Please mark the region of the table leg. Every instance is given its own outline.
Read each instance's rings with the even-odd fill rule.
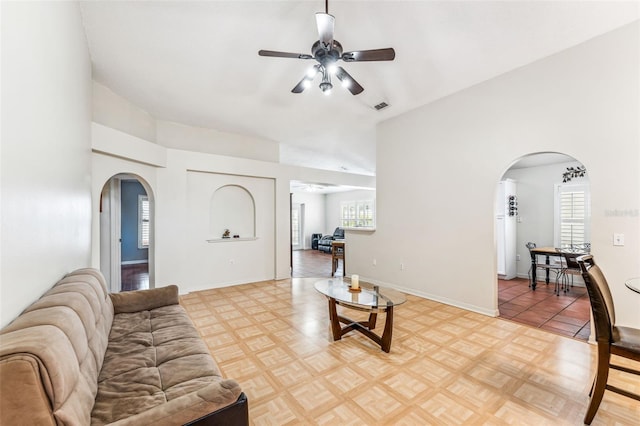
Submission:
[[[548,266],[546,269],[546,276],[545,281],[548,286],[549,283],[550,273],[550,269]],[[545,263],[546,265],[550,265],[550,257],[551,256],[547,255],[545,257]]]
[[[368,327],[370,331],[371,330],[375,329],[377,318],[377,313],[373,312],[369,315]]]
[[[389,354],[391,343],[392,338],[393,320],[393,306],[388,306],[386,312],[386,316],[385,327],[382,335],[380,344],[383,351]]]
[[[536,265],[536,255],[533,253],[531,253],[531,279],[532,277],[531,286],[532,290],[535,291],[537,282]]]
[[[337,313],[337,305],[336,300],[332,298],[328,298],[329,310],[329,315],[332,332],[334,341],[340,340],[342,335],[342,329],[340,325],[339,317]]]

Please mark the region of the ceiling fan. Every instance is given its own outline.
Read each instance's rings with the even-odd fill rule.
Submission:
[[[335,18],[328,13],[328,0],[325,0],[325,13],[315,13],[319,39],[311,47],[311,55],[307,54],[262,50],[258,52],[259,56],[305,59],[314,59],[318,62],[310,69],[302,80],[292,89],[292,93],[300,93],[310,86],[316,75],[320,74],[322,78],[319,87],[325,94],[329,94],[332,88],[331,78],[332,74],[354,95],[361,93],[364,89],[346,70],[336,64],[340,60],[347,62],[366,61],[392,61],[395,57],[395,52],[393,48],[389,48],[344,52],[341,44],[333,38]]]

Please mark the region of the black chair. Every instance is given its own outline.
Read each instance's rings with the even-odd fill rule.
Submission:
[[[582,272],[578,263],[577,258],[584,255],[584,251],[561,249],[560,252],[563,258],[563,262],[562,267],[560,278],[562,282],[562,286],[565,293],[568,292],[570,287],[573,287],[573,276],[580,276]],[[571,280],[569,284],[569,275]]]
[[[326,235],[321,238],[318,242],[318,250],[322,251],[326,253],[331,253],[332,249],[332,244],[331,246],[333,240],[337,240],[344,239],[344,229],[338,226],[334,231],[333,235]]]
[[[587,290],[589,295],[595,328],[597,348],[597,369],[594,381],[589,394],[591,398],[584,420],[584,424],[591,424],[602,400],[605,389],[639,401],[640,395],[628,391],[607,383],[610,368],[640,376],[640,371],[615,364],[611,362],[611,355],[615,355],[640,362],[640,329],[619,326],[615,325],[615,311],[613,301],[608,284],[600,268],[596,265],[592,255],[584,255],[577,258]]]
[[[322,238],[322,234],[317,233],[313,233],[311,238],[312,248],[314,250],[318,250],[318,243],[321,238]]]

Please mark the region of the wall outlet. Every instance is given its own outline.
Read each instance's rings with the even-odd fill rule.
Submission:
[[[400,263],[400,269],[402,272],[405,268],[405,267],[404,263]]]
[[[516,261],[520,261],[521,259],[520,254],[516,254]]]
[[[613,236],[613,245],[616,246],[624,246],[624,234],[616,233],[614,233]]]
[[[377,266],[377,260],[374,258],[372,261],[372,265],[375,266]]]

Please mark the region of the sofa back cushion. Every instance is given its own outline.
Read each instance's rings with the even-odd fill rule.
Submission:
[[[104,279],[99,271],[92,269],[81,269],[67,275],[0,332],[0,358],[7,366],[10,361],[26,360],[37,369],[32,377],[37,377],[43,390],[41,398],[47,398],[52,415],[58,424],[90,424],[90,415],[97,391],[98,375],[103,363],[114,313]],[[0,381],[6,380],[18,383],[16,392],[33,392],[33,388],[19,389],[20,380],[10,377],[14,368],[5,368],[0,371]],[[18,407],[25,417],[29,415],[32,395],[24,395],[24,407]]]

